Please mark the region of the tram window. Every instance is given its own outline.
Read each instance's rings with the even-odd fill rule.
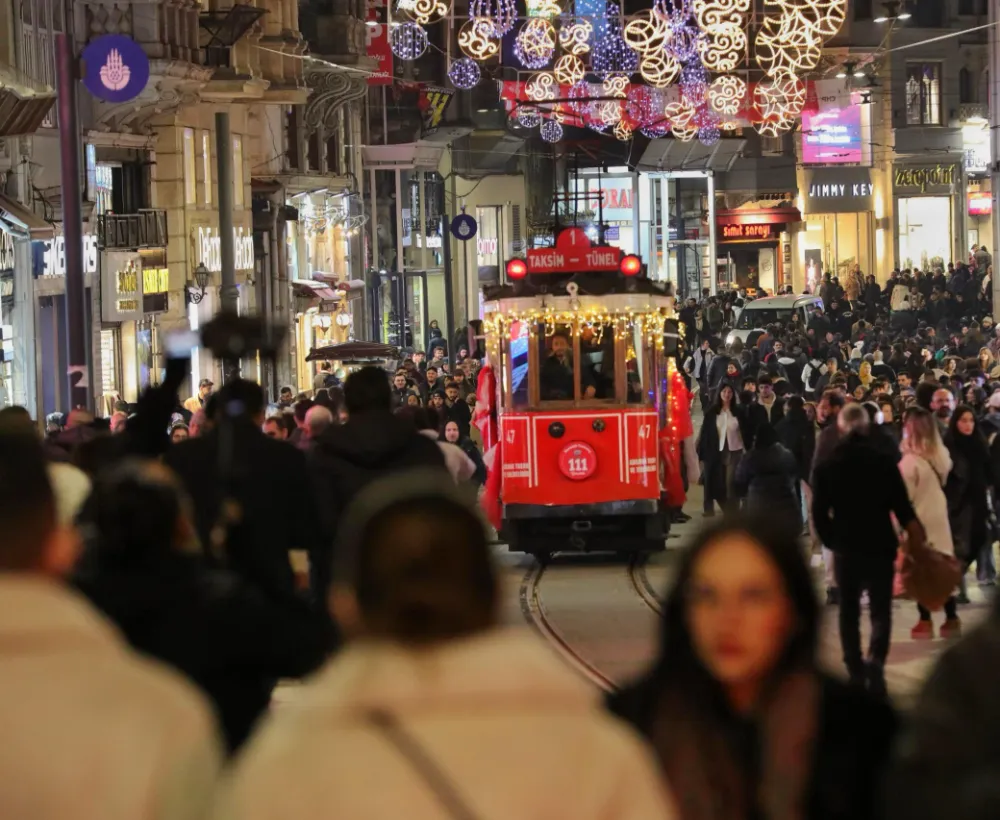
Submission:
[[[594,394],[583,397],[608,401],[615,400],[616,380],[615,332],[613,324],[601,325],[582,325],[580,335],[581,389],[592,386]]]
[[[573,326],[569,324],[556,324],[553,328],[542,322],[538,326],[540,400],[545,401],[571,401],[575,400],[573,341]]]
[[[652,387],[649,383],[649,357],[651,353],[644,346],[644,338],[641,325],[636,324],[631,332],[626,336],[626,353],[625,357],[626,377],[626,401],[631,404],[652,403]]]
[[[528,378],[529,360],[529,335],[530,325],[525,322],[516,322],[511,325],[510,334],[510,349],[509,360],[511,368],[511,380],[509,388],[510,404],[514,408],[526,406],[529,402],[529,382]]]

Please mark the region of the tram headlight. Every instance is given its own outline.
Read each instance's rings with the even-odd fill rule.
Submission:
[[[623,275],[627,277],[633,277],[638,275],[642,269],[642,260],[636,255],[630,254],[622,257],[620,264],[620,270]]]
[[[513,258],[507,262],[506,269],[506,273],[508,278],[515,281],[520,280],[526,277],[528,270],[525,260],[518,258]]]

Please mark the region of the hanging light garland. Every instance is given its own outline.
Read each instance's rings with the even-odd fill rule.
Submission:
[[[592,69],[599,74],[614,72],[634,73],[638,68],[639,55],[627,45],[623,37],[619,5],[609,2],[606,7],[606,21],[603,34],[595,28],[596,42],[592,50]]]
[[[460,49],[471,59],[483,62],[498,56],[500,44],[494,21],[490,18],[483,17],[469,19],[460,30],[457,40]]]
[[[671,33],[669,20],[653,8],[638,12],[625,26],[623,32],[623,39],[627,45],[642,56],[652,56],[663,49]]]
[[[639,68],[641,77],[650,85],[659,89],[665,88],[672,84],[680,75],[682,66],[675,58],[661,50],[657,55],[642,58]]]
[[[701,61],[705,68],[712,72],[721,73],[733,71],[744,62],[748,43],[746,34],[741,26],[734,24],[724,24],[715,27],[701,42],[701,46],[699,54]]]
[[[680,76],[680,85],[683,98],[696,107],[705,101],[708,88],[708,74],[700,61],[693,60],[683,66]]]
[[[531,129],[538,127],[542,121],[541,115],[536,110],[520,107],[516,115],[516,120],[519,125],[524,128]]]
[[[787,71],[776,74],[769,82],[758,83],[754,90],[754,102],[764,121],[792,119],[802,112],[806,99],[806,88],[804,83],[793,74]]]
[[[676,312],[671,308],[648,305],[640,309],[633,308],[609,310],[605,308],[582,307],[566,310],[555,310],[544,304],[539,307],[526,310],[492,311],[485,313],[483,327],[488,341],[513,340],[526,332],[543,334],[545,338],[552,338],[560,327],[573,326],[575,334],[613,332],[616,340],[626,340],[634,337],[637,331],[656,349],[662,349],[665,321],[676,318]]]
[[[626,142],[632,139],[633,134],[633,130],[626,121],[620,120],[615,126],[613,132],[616,138],[620,141]]]
[[[568,105],[571,111],[579,116],[583,116],[589,111],[590,105],[590,100],[594,95],[591,85],[585,81],[581,80],[570,87],[567,94],[570,101]]]
[[[699,128],[697,134],[698,139],[704,146],[712,146],[719,142],[721,135],[720,129],[714,125],[706,125]]]
[[[556,46],[556,33],[554,27],[546,18],[531,18],[522,27],[518,33],[515,41],[514,50],[515,56],[525,67],[533,69],[542,68],[550,62],[555,52]]]
[[[546,120],[541,124],[540,131],[540,135],[543,140],[547,142],[554,143],[562,139],[564,130],[562,125],[554,120]]]
[[[481,78],[481,70],[479,64],[467,56],[454,61],[449,69],[448,74],[449,78],[456,89],[463,90],[469,90],[475,87],[479,82]]]
[[[612,97],[623,99],[627,97],[629,85],[629,75],[624,73],[616,72],[605,76],[602,81],[601,91],[603,96]]]
[[[551,19],[558,17],[562,11],[560,6],[558,0],[531,0],[527,4],[527,11],[528,17],[537,17]]]
[[[412,61],[417,59],[426,52],[428,45],[428,37],[426,31],[418,24],[414,22],[403,22],[392,26],[389,36],[390,47],[394,55],[403,61]]]

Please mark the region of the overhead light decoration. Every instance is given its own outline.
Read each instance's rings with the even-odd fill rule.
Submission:
[[[696,26],[685,23],[676,25],[672,28],[670,37],[665,46],[666,52],[679,62],[685,64],[698,59],[703,46],[704,34]]]
[[[490,17],[475,17],[464,23],[459,33],[457,40],[460,49],[470,58],[482,62],[492,59],[499,54],[500,42],[494,22]]]
[[[680,76],[680,87],[683,98],[696,107],[705,101],[708,88],[708,74],[703,65],[698,61],[692,61],[683,66]]]
[[[490,20],[493,25],[493,34],[489,35],[498,39],[513,30],[517,20],[517,10],[515,0],[470,0],[468,15],[470,19],[484,18]]]
[[[765,7],[772,7],[778,9],[783,19],[795,19],[795,25],[807,27],[818,37],[825,40],[834,36],[838,33],[846,19],[847,7],[847,0],[765,0]]]
[[[776,137],[791,130],[794,126],[795,122],[794,118],[767,120],[754,125],[760,135],[768,137]]]
[[[454,61],[448,71],[449,78],[456,89],[463,90],[469,90],[475,87],[479,82],[481,78],[481,70],[479,64],[471,58],[463,57]]]
[[[628,46],[644,57],[652,56],[663,49],[671,34],[669,19],[653,8],[638,12],[623,28],[623,39]]]
[[[783,71],[802,73],[814,70],[822,57],[822,41],[808,26],[796,25],[797,17],[787,18],[770,17],[765,19],[757,34],[755,42],[755,54],[758,65],[768,75]]]
[[[534,109],[521,108],[516,115],[516,120],[519,125],[524,128],[531,129],[538,127],[541,123],[542,119],[541,115]]]
[[[705,68],[716,73],[723,73],[733,71],[744,62],[747,48],[747,38],[743,28],[734,24],[724,24],[716,27],[712,33],[701,42],[700,59]]]
[[[623,105],[619,100],[598,100],[591,103],[590,115],[592,120],[606,128],[617,124],[622,118]]]
[[[620,120],[615,126],[613,132],[616,138],[620,141],[626,142],[632,139],[633,134],[633,130],[625,120]]]
[[[526,7],[528,17],[537,17],[550,19],[558,17],[561,14],[562,10],[557,0],[528,0]]]
[[[450,5],[442,0],[406,0],[399,4],[399,8],[419,24],[426,25],[440,21],[447,16],[450,11]]]
[[[547,101],[555,99],[558,86],[556,79],[551,72],[539,72],[532,75],[526,84],[525,88],[525,92],[529,98],[537,102]]]
[[[515,41],[514,52],[518,60],[527,68],[536,69],[544,67],[551,61],[556,49],[556,33],[552,24],[546,18],[531,18],[522,27],[518,33]]]
[[[418,24],[414,22],[403,22],[392,26],[389,35],[390,48],[395,56],[404,61],[412,61],[417,59],[426,52],[428,45],[428,37],[426,31]]]
[[[572,54],[563,54],[556,62],[553,69],[553,73],[560,84],[564,85],[571,86],[582,80],[586,72],[585,64],[581,58]]]
[[[592,50],[592,70],[599,74],[614,72],[634,73],[639,67],[639,55],[627,45],[623,37],[620,6],[609,1],[606,6],[603,28],[603,32],[595,29],[595,43]]]
[[[707,95],[709,104],[714,111],[721,115],[734,116],[739,112],[747,93],[747,84],[742,78],[732,75],[725,75],[716,78],[709,87]]]
[[[641,60],[639,68],[640,75],[649,85],[659,89],[665,88],[674,83],[681,73],[682,66],[676,59],[665,52],[661,52],[651,57],[645,57]]]
[[[627,96],[630,82],[628,74],[615,72],[607,75],[603,78],[601,88],[603,96],[614,97],[625,99]]]
[[[563,126],[554,120],[546,120],[541,124],[540,131],[540,135],[543,140],[547,142],[554,143],[562,139],[564,131]]]
[[[782,72],[767,82],[758,83],[754,90],[754,102],[764,120],[781,120],[792,119],[800,114],[806,101],[806,85],[790,72]]]
[[[559,31],[559,43],[563,50],[574,56],[583,56],[591,51],[591,40],[593,33],[593,27],[587,19],[579,19],[562,26]]]
[[[697,134],[699,142],[706,146],[712,146],[719,142],[721,135],[720,129],[714,125],[706,125],[699,128]]]
[[[591,99],[594,95],[591,85],[585,81],[581,80],[570,87],[567,94],[570,101],[568,104],[569,110],[579,116],[583,116],[589,111]]]

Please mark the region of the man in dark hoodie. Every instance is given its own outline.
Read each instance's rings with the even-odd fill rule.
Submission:
[[[309,455],[310,469],[323,500],[322,510],[324,538],[319,548],[310,554],[311,582],[314,594],[320,600],[325,600],[332,566],[329,544],[334,542],[342,513],[358,492],[374,480],[396,472],[418,467],[440,467],[446,481],[450,481],[439,444],[420,434],[412,424],[393,415],[391,411],[391,389],[382,369],[370,366],[351,373],[344,386],[344,399],[348,416],[347,422],[330,428],[316,440]]]

